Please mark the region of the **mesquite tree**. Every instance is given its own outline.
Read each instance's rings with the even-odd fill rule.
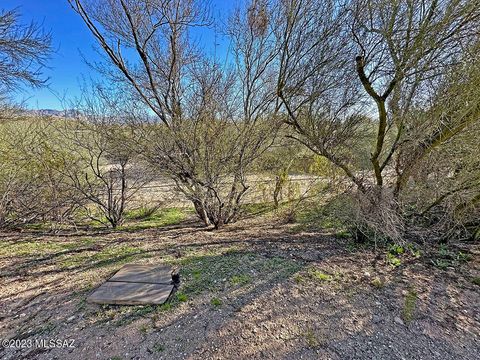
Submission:
[[[278,94],[288,116],[287,122],[296,132],[298,140],[339,167],[356,186],[369,213],[382,219],[377,224],[379,229],[389,228],[390,236],[398,238],[402,236],[402,221],[397,217],[402,193],[431,152],[463,132],[474,122],[478,121],[478,98],[467,93],[465,101],[459,99],[453,112],[446,109],[443,114],[434,111],[442,100],[438,94],[449,80],[448,75],[466,61],[466,54],[478,40],[480,21],[479,1],[371,1],[367,0],[337,1],[294,0],[278,2],[272,9],[272,17],[286,19],[277,29],[279,53]],[[367,155],[358,150],[359,139],[371,137],[372,148]],[[358,171],[357,159],[365,154],[369,157],[369,173]]]
[[[45,84],[41,71],[51,51],[51,38],[49,33],[44,31],[40,25],[33,22],[27,25],[22,24],[19,18],[19,14],[17,10],[0,10],[0,98],[6,95],[6,92],[14,90],[22,83],[32,86],[40,86]]]
[[[63,165],[56,170],[66,178],[65,184],[74,191],[79,199],[78,205],[82,207],[85,213],[89,218],[115,228],[124,221],[125,212],[137,193],[152,179],[152,172],[145,167],[135,147],[136,141],[136,135],[131,128],[124,123],[125,109],[126,104],[123,97],[118,94],[98,86],[94,86],[91,91],[84,89],[80,100],[75,105],[76,118],[56,122],[52,125],[55,129],[59,139],[54,149],[56,157]]]
[[[435,147],[440,145],[458,133],[476,118],[466,115],[463,119],[437,118],[437,122],[425,130],[413,122],[409,122],[409,114],[428,105],[430,100],[435,101],[435,92],[442,82],[461,60],[464,52],[478,37],[480,29],[480,1],[444,1],[432,0],[423,2],[400,1],[386,2],[358,1],[353,6],[352,32],[358,55],[355,59],[357,76],[369,98],[375,103],[378,122],[377,133],[371,159],[376,185],[383,186],[386,170],[395,162],[396,175],[394,190],[395,197],[403,189],[420,161]],[[415,152],[408,157],[402,157],[402,145],[413,140],[418,141]],[[475,106],[470,106],[464,109],[468,112],[475,112]]]
[[[143,133],[144,154],[151,163],[169,175],[175,182],[178,189],[193,203],[198,215],[206,225],[211,224],[218,227],[235,219],[245,194],[248,189],[247,174],[254,161],[271,143],[276,127],[275,112],[271,111],[275,90],[267,66],[274,60],[271,33],[261,21],[253,21],[253,17],[262,20],[261,8],[239,13],[237,19],[248,17],[251,21],[243,22],[245,32],[239,33],[231,32],[236,47],[235,62],[231,69],[224,69],[215,61],[202,54],[194,45],[190,32],[193,27],[205,27],[211,23],[206,8],[199,2],[191,0],[177,0],[171,1],[151,0],[131,1],[127,0],[95,1],[70,0],[70,4],[81,17],[107,56],[111,67],[104,69],[109,76],[133,91],[132,96],[143,103],[153,115],[147,123],[136,124]],[[128,51],[128,61],[125,55]]]

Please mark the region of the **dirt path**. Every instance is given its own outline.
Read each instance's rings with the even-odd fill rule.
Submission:
[[[471,281],[480,274],[479,257],[475,255],[460,265],[439,270],[422,257],[401,255],[401,265],[394,267],[372,250],[355,247],[346,239],[339,239],[320,233],[295,233],[290,226],[266,219],[242,222],[217,232],[207,231],[192,224],[168,228],[128,232],[47,236],[30,233],[0,234],[3,248],[0,253],[0,338],[35,340],[74,340],[74,347],[52,348],[0,349],[0,359],[278,359],[475,359],[480,352],[480,287]],[[85,303],[85,297],[126,262],[149,263],[167,262],[181,269],[182,283],[171,304],[158,307],[99,306]]]

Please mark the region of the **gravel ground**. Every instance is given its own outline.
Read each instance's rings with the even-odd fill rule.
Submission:
[[[471,281],[480,274],[478,244],[461,245],[470,254],[467,261],[438,269],[431,264],[427,255],[417,257],[406,253],[399,256],[402,265],[394,267],[386,261],[384,248],[376,253],[372,249],[352,246],[348,239],[337,239],[324,233],[294,231],[294,225],[279,223],[269,217],[255,220],[246,220],[219,231],[209,231],[188,223],[173,227],[132,232],[85,234],[43,235],[38,233],[0,233],[0,240],[6,245],[0,257],[0,338],[28,341],[74,339],[74,347],[0,349],[1,359],[362,359],[476,359],[480,353],[480,287]],[[144,263],[170,263],[181,270],[182,282],[170,305],[155,307],[100,306],[86,303],[85,299],[91,291],[127,262]]]

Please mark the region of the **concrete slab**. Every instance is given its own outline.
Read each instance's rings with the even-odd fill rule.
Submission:
[[[123,267],[111,278],[108,281],[132,282],[137,283],[165,284],[170,284],[172,280],[171,274],[172,270],[169,266],[148,265],[132,264],[128,264]]]
[[[88,302],[100,304],[136,305],[158,304],[163,304],[168,298],[173,289],[174,285],[160,284],[134,283],[132,282],[116,282],[107,281],[93,292],[87,299]]]
[[[103,304],[134,305],[163,304],[168,298],[174,287],[172,283],[171,267],[154,265],[127,264],[123,267],[112,277],[93,292],[87,299],[88,302]]]

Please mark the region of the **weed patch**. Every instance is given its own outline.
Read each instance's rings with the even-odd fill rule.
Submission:
[[[245,285],[251,282],[250,276],[245,274],[241,274],[239,275],[235,275],[230,278],[230,281],[231,285],[235,286],[240,285],[240,286]]]
[[[402,313],[402,318],[406,324],[409,324],[413,319],[417,301],[418,300],[418,296],[415,290],[411,289],[410,289],[406,295],[405,298],[404,305]]]
[[[319,346],[319,342],[315,334],[315,332],[311,329],[307,329],[304,335],[308,346],[309,347],[313,349],[318,348]]]
[[[215,298],[212,298],[210,302],[212,306],[217,307],[221,306],[222,305],[222,301],[218,298],[214,297]]]
[[[159,352],[163,352],[165,350],[165,346],[163,344],[159,343],[158,343],[153,346],[153,351],[159,353]]]
[[[250,252],[243,252],[234,250],[218,253],[207,253],[203,255],[193,254],[180,260],[172,260],[171,264],[180,266],[181,282],[181,289],[182,293],[191,298],[208,291],[213,292],[223,291],[227,286],[242,287],[254,282],[257,278],[261,281],[270,282],[288,277],[296,273],[303,267],[303,263],[289,259],[278,257],[267,258]]]
[[[120,230],[132,231],[153,228],[176,225],[181,223],[186,219],[188,214],[192,212],[192,209],[172,208],[158,210],[152,213],[146,213],[142,209],[130,212],[126,217],[128,222],[117,228]]]
[[[316,269],[310,268],[308,271],[308,275],[313,279],[322,282],[328,282],[333,280],[333,276],[330,275]]]
[[[448,248],[446,245],[442,244],[438,249],[436,254],[436,258],[431,260],[432,265],[436,267],[441,270],[446,270],[449,268],[454,268],[459,266],[463,263],[470,261],[473,257],[469,254],[465,253],[461,251],[456,252]]]
[[[379,289],[383,288],[385,286],[384,282],[382,282],[380,278],[377,277],[375,278],[371,281],[372,286],[373,286]]]

